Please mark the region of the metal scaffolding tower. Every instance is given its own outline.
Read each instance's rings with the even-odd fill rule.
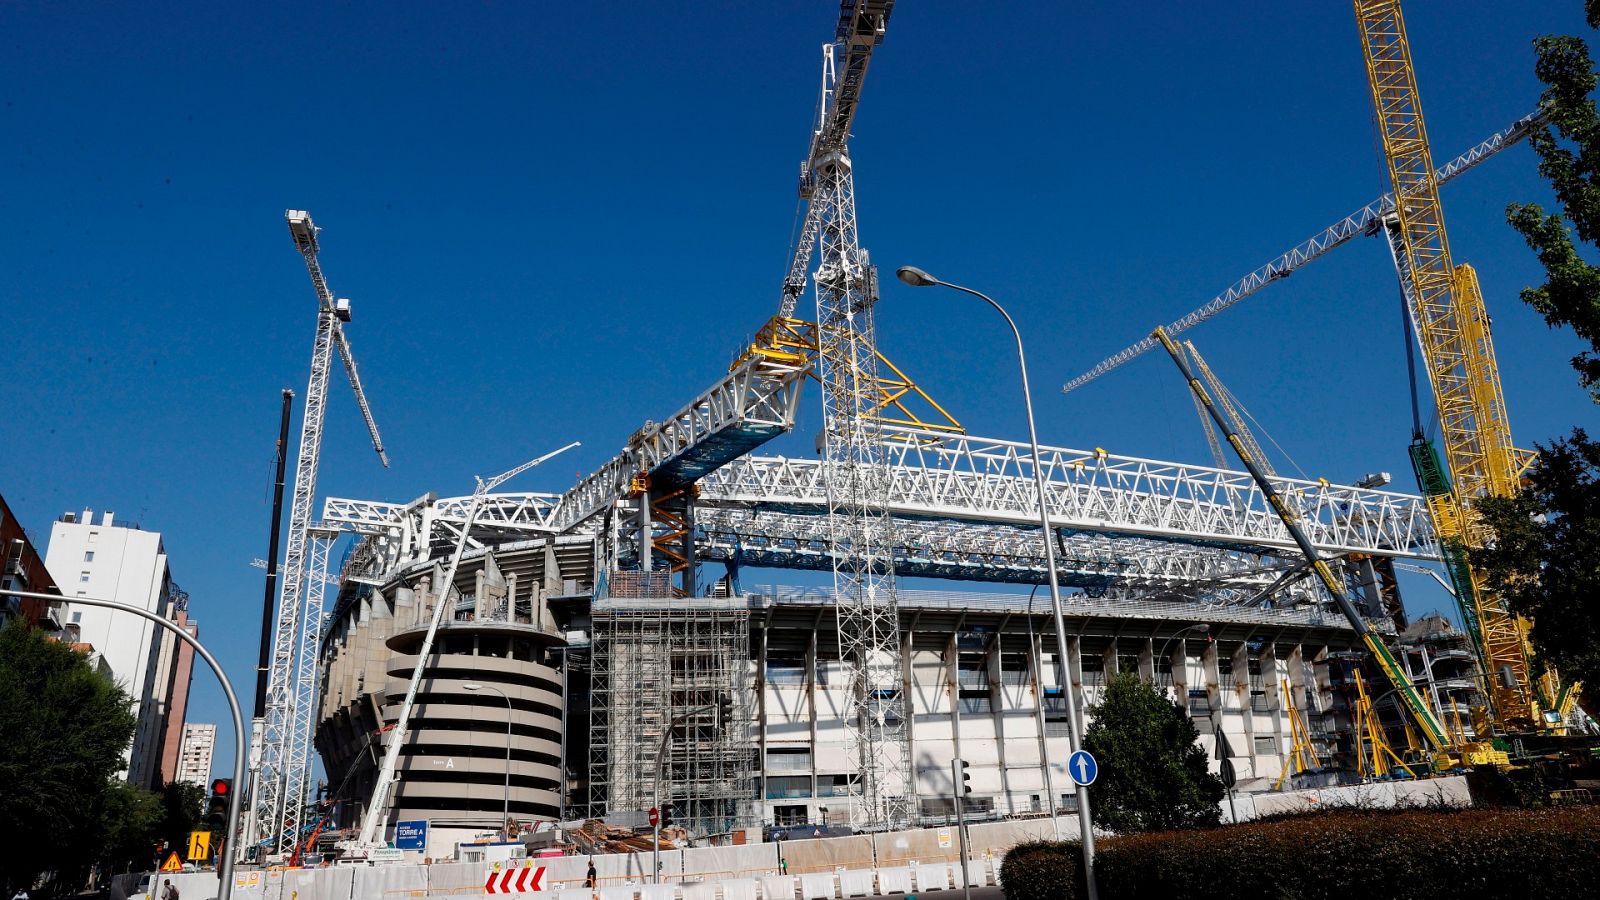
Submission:
[[[759,768],[755,755],[755,703],[750,655],[749,607],[744,599],[698,598],[686,603],[660,596],[618,597],[635,589],[665,591],[669,582],[663,577],[613,585],[613,598],[596,602],[593,609],[592,682],[589,765],[591,816],[648,809],[656,799],[675,805],[674,819],[695,834],[716,834],[756,825],[754,780]],[[669,729],[665,757],[656,756]]]

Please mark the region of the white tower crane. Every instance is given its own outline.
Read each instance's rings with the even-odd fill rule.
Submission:
[[[319,466],[329,375],[334,348],[338,351],[380,461],[388,467],[387,454],[360,381],[343,325],[351,319],[349,300],[336,299],[328,287],[318,261],[318,228],[305,210],[286,210],[285,218],[297,249],[303,256],[318,299],[317,326],[305,402],[290,514],[288,539],[269,670],[265,721],[255,723],[260,753],[252,772],[254,841],[269,842],[268,854],[292,853],[302,826],[310,768],[311,720],[315,704],[315,663],[322,616],[322,576],[311,584],[312,564],[325,571],[331,540],[325,529],[316,528],[311,520]]]
[[[822,386],[824,431],[820,447],[826,469],[829,543],[837,601],[836,616],[841,658],[854,664],[855,680],[845,727],[860,769],[859,786],[852,786],[851,819],[856,828],[907,823],[910,786],[898,616],[892,555],[895,534],[887,509],[890,487],[878,412],[880,400],[873,308],[877,298],[876,274],[858,240],[852,169],[847,142],[872,52],[883,39],[894,0],[842,0],[835,43],[824,47],[820,115],[801,174],[800,193],[807,212],[783,287],[780,314],[788,315],[804,290],[806,270],[814,251],[819,257],[813,276],[817,304],[819,380]]]

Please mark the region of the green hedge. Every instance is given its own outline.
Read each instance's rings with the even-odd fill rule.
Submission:
[[[1118,836],[1100,842],[1095,871],[1102,900],[1166,897],[1229,900],[1245,897],[1343,900],[1392,897],[1420,900],[1484,897],[1588,897],[1600,886],[1600,807],[1539,810],[1387,811],[1342,810],[1221,828]],[[1074,900],[1082,895],[1076,884],[1081,860],[1077,843],[1032,843],[1016,846],[1003,860],[1002,873],[1007,900]]]

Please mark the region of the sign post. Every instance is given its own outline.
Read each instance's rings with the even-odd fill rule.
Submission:
[[[1214,742],[1216,755],[1219,760],[1219,778],[1227,789],[1230,811],[1231,824],[1238,824],[1234,795],[1234,790],[1236,783],[1236,772],[1231,760],[1232,754],[1231,749],[1225,734],[1219,725],[1214,732]]]
[[[189,833],[186,858],[191,862],[200,862],[210,858],[211,854],[210,849],[211,831],[196,831]]]

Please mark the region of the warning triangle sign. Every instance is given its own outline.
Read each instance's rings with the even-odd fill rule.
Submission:
[[[177,853],[173,850],[162,864],[159,872],[168,873],[182,872],[182,864]]]

